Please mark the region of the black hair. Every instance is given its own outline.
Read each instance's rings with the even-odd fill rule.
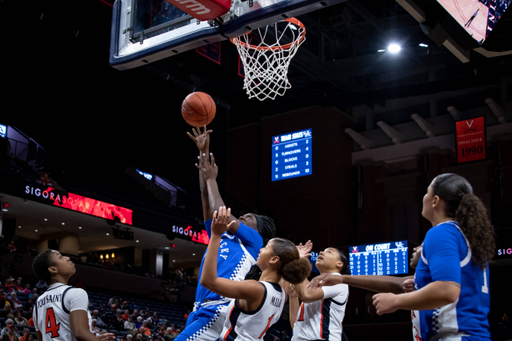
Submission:
[[[38,254],[34,259],[32,265],[33,271],[36,277],[41,280],[49,284],[51,279],[51,275],[47,268],[54,265],[54,263],[51,258],[52,252],[54,250],[46,249]]]
[[[447,173],[437,176],[431,184],[434,196],[438,196],[445,204],[445,213],[447,217],[452,218],[459,223],[460,228],[467,239],[470,245],[473,261],[484,269],[494,256],[495,248],[495,232],[493,227],[489,220],[486,209],[480,199],[474,195],[472,187],[466,179],[459,175],[451,173]]]
[[[296,246],[290,240],[279,238],[274,238],[272,247],[274,255],[279,257],[281,265],[280,272],[283,278],[291,284],[300,284],[310,275],[312,266],[307,258],[301,258]]]
[[[343,251],[337,248],[336,249],[339,254],[341,262],[343,263],[343,267],[340,270],[340,274],[345,275],[349,275],[351,274],[350,270],[349,263],[345,254]]]

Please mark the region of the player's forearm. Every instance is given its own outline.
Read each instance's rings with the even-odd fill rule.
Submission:
[[[289,297],[289,318],[290,324],[292,329],[294,329],[294,325],[296,321],[296,319],[298,312],[300,306],[298,297]]]
[[[350,286],[371,291],[376,293],[382,292],[403,293],[403,281],[406,279],[401,277],[384,276],[368,275],[348,276],[340,276],[340,283],[344,283]]]
[[[203,266],[203,271],[201,277],[201,285],[207,289],[212,290],[215,286],[217,278],[217,260],[221,236],[216,234],[212,234],[207,250],[207,252]]]
[[[207,187],[208,199],[210,206],[210,211],[213,212],[218,210],[221,206],[225,206],[224,202],[220,194],[218,187],[218,185],[215,179],[207,179],[206,182]]]
[[[203,218],[205,221],[211,219],[212,217],[212,212],[210,208],[210,204],[208,196],[208,191],[205,179],[204,178],[203,173],[200,169],[199,172],[199,181],[201,197],[203,212]]]
[[[429,310],[434,309],[453,303],[458,299],[460,292],[460,286],[454,282],[449,282],[437,281],[429,284],[419,290],[413,292],[396,295],[396,305],[398,309],[411,310]]]

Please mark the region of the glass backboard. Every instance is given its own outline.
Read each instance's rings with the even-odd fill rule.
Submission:
[[[180,10],[164,0],[116,0],[113,7],[111,34],[110,65],[119,70],[131,69],[202,46],[236,37],[247,32],[276,22],[286,18],[297,16],[340,3],[347,0],[261,0],[245,1],[233,0],[230,11],[217,20],[200,21]]]

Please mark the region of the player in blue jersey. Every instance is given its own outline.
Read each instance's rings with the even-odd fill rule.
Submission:
[[[251,267],[255,265],[259,250],[263,247],[265,242],[274,237],[276,230],[273,220],[265,216],[249,213],[237,218],[231,216],[232,223],[229,230],[222,234],[217,262],[217,277],[238,281],[244,280]],[[206,341],[216,341],[222,330],[228,305],[231,299],[213,292],[198,284],[195,297],[194,310],[189,315],[185,328],[176,339],[176,341],[189,341],[193,340]],[[199,162],[195,165],[199,170],[199,179],[205,224],[208,235],[211,239],[212,212],[218,211],[220,206],[225,206],[217,186],[216,179],[218,169],[213,156],[209,152],[209,138],[211,131],[204,128],[203,132],[198,128],[192,130],[193,134],[187,133],[195,142],[199,150]],[[201,280],[206,251],[201,264],[199,276],[199,283]]]
[[[311,263],[305,258],[301,258],[299,250],[291,241],[280,238],[273,238],[259,252],[257,259],[257,264],[262,271],[259,281],[249,279],[242,282],[217,277],[217,268],[219,259],[218,255],[223,235],[235,221],[230,219],[230,210],[225,207],[220,207],[219,211],[214,211],[212,227],[212,236],[204,262],[205,266],[202,275],[201,284],[222,296],[233,298],[228,307],[229,314],[225,317],[223,329],[221,335],[221,340],[234,341],[238,340],[249,341],[262,341],[269,328],[279,320],[286,301],[286,292],[281,286],[287,284],[282,279],[292,284],[298,284],[304,281],[311,271]]]
[[[488,264],[495,252],[495,243],[494,230],[489,220],[484,205],[473,193],[471,186],[465,178],[455,174],[441,174],[432,181],[424,198],[422,215],[433,224],[433,228],[429,230],[425,238],[421,255],[415,274],[415,291],[399,295],[384,293],[374,295],[373,302],[379,314],[390,313],[400,309],[414,310],[416,317],[414,327],[418,329],[419,338],[424,341],[431,340],[490,340],[489,324],[487,318],[490,308],[489,285],[489,269]]]

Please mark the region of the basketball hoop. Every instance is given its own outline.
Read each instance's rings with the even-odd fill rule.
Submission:
[[[299,47],[305,40],[306,28],[300,21],[295,18],[289,18],[261,28],[257,30],[258,36],[251,35],[252,31],[230,40],[236,45],[243,65],[245,74],[244,83],[244,88],[249,97],[249,99],[255,97],[261,101],[269,98],[274,99],[277,95],[283,96],[286,90],[292,88],[287,78],[288,68],[291,60],[296,53]],[[251,44],[251,40],[258,40],[256,44]]]

